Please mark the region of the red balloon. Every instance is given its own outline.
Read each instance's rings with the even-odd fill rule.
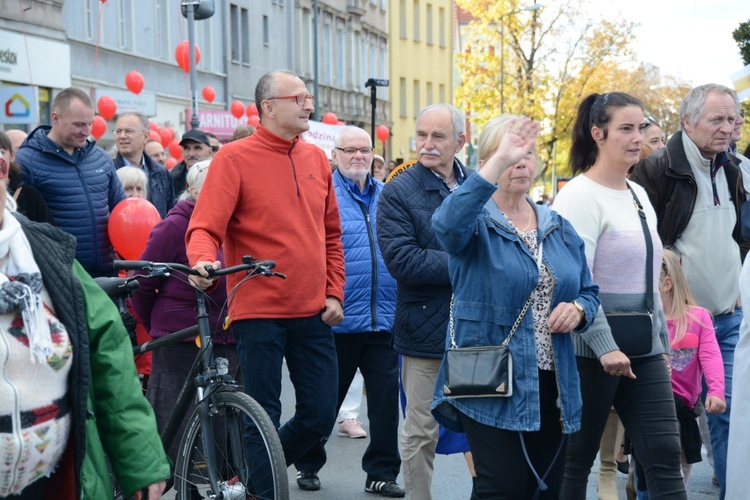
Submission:
[[[170,155],[174,158],[181,158],[182,154],[182,148],[179,143],[180,141],[175,138],[168,144],[168,148]]]
[[[384,125],[381,125],[376,128],[376,135],[378,139],[382,142],[386,142],[390,137],[390,131],[388,127]]]
[[[149,120],[149,129],[158,133],[159,128],[156,122]]]
[[[132,92],[137,95],[141,92],[144,87],[144,79],[142,75],[137,71],[130,71],[126,76],[125,83],[126,81],[126,87]]]
[[[213,87],[209,86],[205,86],[202,91],[202,94],[204,98],[208,103],[212,103],[216,97],[216,93]]]
[[[150,130],[149,133],[149,141],[156,141],[160,143],[161,143],[161,137],[158,132],[154,131],[155,130]]]
[[[190,71],[189,42],[186,40],[182,40],[177,46],[175,52],[175,58],[177,63],[186,73]],[[195,65],[197,66],[200,61],[201,55],[199,48],[196,43],[195,47]]]
[[[324,123],[334,125],[338,124],[338,120],[337,116],[333,113],[332,112],[328,112],[323,116],[322,121]]]
[[[119,255],[128,260],[137,260],[145,249],[151,230],[161,219],[157,209],[144,198],[127,198],[115,206],[110,215],[108,226],[108,235],[113,246]]]
[[[172,130],[168,127],[164,127],[159,129],[158,134],[160,138],[159,140],[163,147],[167,147],[174,138],[174,134]]]
[[[110,96],[104,95],[98,101],[97,106],[99,113],[105,120],[109,121],[113,119],[116,114],[117,110],[117,105],[114,99]]]
[[[258,116],[259,112],[256,104],[254,103],[250,103],[247,107],[246,113],[248,117],[254,116]]]
[[[175,158],[170,157],[166,159],[166,163],[165,165],[168,170],[171,170],[180,162]]]
[[[233,116],[238,119],[242,117],[245,112],[245,108],[244,104],[240,101],[235,101],[230,105],[230,110]]]
[[[251,125],[255,127],[258,127],[260,123],[260,119],[258,115],[253,115],[248,118],[247,123],[249,125]]]
[[[91,129],[91,134],[96,140],[102,137],[106,131],[107,124],[105,120],[100,115],[96,115],[92,124]]]

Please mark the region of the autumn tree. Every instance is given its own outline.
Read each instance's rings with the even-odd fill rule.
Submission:
[[[542,161],[542,176],[550,169],[561,175],[567,173],[567,148],[578,102],[588,93],[612,90],[630,91],[638,83],[638,74],[632,71],[635,65],[629,43],[634,24],[622,21],[612,22],[594,19],[588,16],[587,0],[569,0],[528,12],[523,9],[525,5],[513,0],[457,0],[458,6],[470,13],[474,19],[462,33],[460,40],[462,51],[456,58],[456,66],[461,79],[455,93],[456,104],[468,112],[473,125],[479,130],[489,119],[500,114],[500,103],[504,94],[505,112],[525,114],[534,117],[542,123],[542,131],[538,144]],[[503,45],[505,49],[504,60],[504,85],[501,86],[500,55]],[[504,45],[500,39],[501,31],[505,36]]]

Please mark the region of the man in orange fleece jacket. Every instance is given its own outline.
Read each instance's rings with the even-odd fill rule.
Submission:
[[[206,275],[204,266],[220,267],[215,257],[222,243],[227,267],[239,264],[243,255],[275,260],[279,271],[288,275],[288,280],[264,280],[240,287],[228,308],[237,345],[246,392],[263,406],[278,429],[287,463],[291,464],[315,444],[326,440],[335,422],[338,380],[337,360],[332,326],[342,322],[345,276],[340,219],[329,163],[323,150],[301,141],[300,134],[309,129],[308,118],[314,107],[314,96],[309,94],[303,81],[292,72],[280,70],[268,73],[259,80],[254,94],[262,123],[253,135],[226,145],[216,154],[203,186],[186,235],[187,251],[191,265]],[[281,367],[285,357],[296,394],[296,414],[280,428]],[[230,292],[243,277],[240,273],[226,277]],[[248,460],[256,456],[248,444]]]

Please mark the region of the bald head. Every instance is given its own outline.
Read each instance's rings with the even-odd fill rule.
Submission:
[[[15,154],[27,136],[28,134],[21,130],[14,129],[5,131],[11,142],[12,150],[13,154]]]

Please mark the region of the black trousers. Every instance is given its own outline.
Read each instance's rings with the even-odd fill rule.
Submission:
[[[680,458],[680,442],[671,382],[663,356],[659,355],[645,358],[631,358],[631,367],[637,378],[615,377],[606,373],[597,359],[577,357],[577,363],[581,384],[583,407],[581,431],[571,436],[568,444],[561,498],[568,500],[585,500],[588,476],[599,449],[601,439],[611,406],[614,406],[645,470],[650,499],[687,499],[681,473]]]
[[[502,499],[515,500],[536,498],[545,499],[556,499],[562,482],[565,448],[560,421],[560,411],[556,404],[558,393],[554,372],[540,370],[540,397],[541,429],[536,432],[520,432],[497,428],[480,423],[459,412],[460,420],[468,439],[474,462],[477,475],[476,484],[471,500],[498,500]],[[538,475],[542,477],[548,488],[535,497],[539,485],[528,462],[534,467]],[[528,461],[525,455],[521,441],[522,437],[528,454]]]
[[[362,468],[367,474],[367,480],[395,480],[400,470],[401,461],[398,449],[398,425],[399,421],[398,356],[390,345],[391,334],[383,332],[366,332],[368,333],[335,334],[338,363],[338,397],[336,411],[338,413],[358,367],[361,371],[367,393],[367,405],[369,425],[369,443],[362,459]],[[327,461],[323,442],[314,447],[295,463],[297,469],[303,471],[319,471]]]

